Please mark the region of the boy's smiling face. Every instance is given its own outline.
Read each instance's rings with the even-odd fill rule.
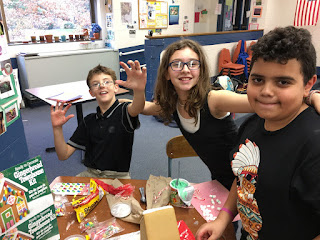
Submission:
[[[289,60],[286,64],[282,64],[275,62],[267,62],[260,58],[254,63],[254,64],[249,77],[247,93],[250,104],[254,110],[260,117],[265,119],[265,128],[269,131],[274,131],[283,128],[302,112],[307,106],[302,99],[308,95],[308,94],[315,81],[313,77],[305,86],[303,80],[304,80],[301,69],[301,64],[295,59]]]
[[[109,105],[109,104],[114,102],[116,98],[115,99],[115,95],[118,90],[118,85],[114,83],[112,77],[109,75],[102,73],[100,74],[95,74],[90,81],[90,88],[89,93],[90,91],[91,96],[96,97],[97,102],[100,104],[105,104]]]

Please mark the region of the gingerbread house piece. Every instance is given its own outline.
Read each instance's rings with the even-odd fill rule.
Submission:
[[[0,176],[0,229],[0,233],[3,233],[9,229],[29,213],[29,211],[25,194],[28,190],[27,188],[7,178]]]
[[[29,240],[34,239],[34,236],[24,232],[20,231],[15,231],[14,233],[10,233],[5,235],[5,237],[1,240]]]

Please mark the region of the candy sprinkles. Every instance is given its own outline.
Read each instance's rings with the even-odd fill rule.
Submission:
[[[216,209],[215,208],[219,211],[221,210],[221,200],[217,199],[216,196],[217,195],[209,195],[209,196],[211,200],[211,204],[213,205],[200,205],[200,208],[202,212],[203,216],[206,220],[207,221],[214,221],[216,218],[217,217],[212,214],[212,209]]]

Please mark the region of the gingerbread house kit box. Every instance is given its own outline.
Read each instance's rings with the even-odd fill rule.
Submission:
[[[52,196],[40,156],[34,158],[5,170],[0,173],[0,240],[13,239],[35,239],[49,239],[51,240],[60,239],[54,205]]]

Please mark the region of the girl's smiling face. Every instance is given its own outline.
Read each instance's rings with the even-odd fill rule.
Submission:
[[[171,80],[172,83],[174,87],[178,94],[182,92],[184,92],[188,91],[198,83],[199,79],[200,72],[200,68],[195,70],[190,70],[186,64],[185,63],[182,70],[180,71],[174,71],[169,65],[168,69],[168,73],[167,80]],[[170,63],[174,61],[180,61],[184,63],[194,60],[199,60],[199,56],[191,49],[187,47],[186,48],[179,50],[175,51],[173,55],[170,58]]]

